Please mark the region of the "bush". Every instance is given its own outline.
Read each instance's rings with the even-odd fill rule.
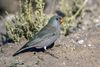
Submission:
[[[79,15],[80,16],[84,11],[84,8],[88,0],[71,0],[71,4],[69,1],[69,0],[68,1],[69,2],[65,2],[65,0],[61,0],[59,9],[65,13],[66,14],[65,21],[62,26],[63,28],[62,34],[67,35],[68,33],[68,31],[69,27],[74,25],[75,23],[75,21]],[[66,5],[66,3],[67,3],[67,4]],[[66,1],[67,1],[67,0],[66,0]]]
[[[32,0],[30,0],[28,3],[28,0],[25,0],[24,5],[24,7],[21,2],[20,0],[20,9],[19,13],[16,13],[15,19],[10,21],[6,21],[6,23],[7,35],[16,42],[21,41],[19,40],[23,37],[27,39],[29,39],[37,33],[40,29],[46,25],[46,23],[48,20],[47,16],[43,13],[45,2],[44,4],[43,0],[35,0],[36,4],[36,9],[33,13],[32,2]],[[64,25],[63,23],[62,27],[63,25],[63,29],[62,34],[66,34],[68,33],[67,31],[69,27],[75,23],[75,19],[79,16],[80,16],[83,11],[84,11],[83,9],[87,1],[88,0],[83,1],[85,0],[72,0],[72,3],[70,4],[66,4],[65,0],[61,0],[60,3],[60,7],[58,8],[66,14]]]
[[[34,13],[33,14],[32,0],[30,0],[28,3],[28,0],[25,0],[24,4],[22,6],[22,2],[20,1],[19,0],[20,4],[20,9],[19,13],[17,12],[15,16],[15,19],[14,20],[6,21],[6,23],[7,35],[16,42],[20,41],[21,38],[24,37],[27,39],[30,39],[33,35],[34,37],[34,33],[35,35],[46,23],[47,18],[46,17],[44,13],[43,12],[44,7],[45,3],[44,4],[43,0],[35,0],[36,4],[36,9]]]

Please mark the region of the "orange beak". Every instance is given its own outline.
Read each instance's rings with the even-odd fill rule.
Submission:
[[[64,18],[62,17],[60,20],[60,24],[62,24],[64,22]]]

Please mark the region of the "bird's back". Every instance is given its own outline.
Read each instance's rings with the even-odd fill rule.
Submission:
[[[42,48],[47,45],[51,44],[53,42],[59,37],[60,31],[61,30],[56,29],[56,28],[49,25],[46,25],[43,29],[34,36],[35,37],[31,39],[26,45],[31,46],[29,47],[34,47],[38,48],[38,47]]]

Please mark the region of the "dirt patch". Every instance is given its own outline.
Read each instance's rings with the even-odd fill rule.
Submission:
[[[48,67],[46,66],[51,67],[99,67],[100,65],[100,49],[99,51],[100,45],[100,32],[99,27],[97,30],[96,27],[93,31],[93,29],[88,31],[80,32],[75,33],[70,35],[66,37],[62,36],[56,41],[55,46],[51,49],[47,50],[47,52],[35,52],[37,53],[31,52],[26,52],[18,55],[14,57],[12,56],[14,52],[15,52],[24,44],[20,45],[17,45],[13,44],[2,46],[0,48],[0,63],[1,67]]]

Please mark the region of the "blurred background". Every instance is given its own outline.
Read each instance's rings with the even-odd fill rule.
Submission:
[[[18,11],[20,3],[19,4],[19,0],[0,0],[0,15],[4,14],[5,10],[6,11],[10,13],[14,13]],[[56,10],[57,5],[58,5],[60,0],[55,1],[57,0],[44,0],[45,4],[45,7],[44,12],[48,14],[51,13]],[[36,6],[35,0],[31,0],[34,1],[32,2],[33,6],[33,10],[35,10]],[[22,2],[25,2],[25,0],[22,0]],[[29,0],[29,1],[30,1],[30,0]]]
[[[98,0],[93,1],[95,0],[0,0],[0,19],[6,20],[6,22],[4,21],[2,21],[6,23],[6,28],[7,32],[4,32],[8,35],[7,36],[14,40],[20,40],[23,35],[26,39],[27,39],[31,38],[32,34],[34,34],[40,30],[48,21],[49,18],[55,14],[56,10],[59,10],[66,14],[65,21],[63,25],[62,26],[62,34],[66,36],[67,35],[72,32],[75,32],[81,30],[89,30],[87,29],[91,28],[96,25],[99,25],[99,23],[95,22],[95,19],[94,18],[98,17],[98,16],[100,12],[100,8],[99,10],[100,1]],[[20,29],[15,27],[14,26],[13,22],[16,22],[16,25],[19,27],[21,27],[23,26],[19,25],[22,21],[22,23],[24,22],[25,24],[25,21],[27,25],[24,25],[24,28],[27,29],[28,34],[27,32],[25,35],[21,34],[21,37],[19,37],[20,34],[19,33],[25,33],[23,29],[21,28]],[[4,23],[1,22],[1,27],[0,25],[1,32],[4,31],[4,28],[2,28]],[[30,30],[30,28],[28,32],[28,30],[27,26],[31,27],[33,27],[31,28],[35,30]],[[13,19],[17,16],[19,16],[20,18],[17,17],[17,20]],[[16,28],[18,32],[14,34],[12,33],[16,32],[15,30]],[[36,23],[34,28],[34,24],[36,21]],[[28,22],[31,22],[29,25]],[[32,25],[33,23],[33,26],[29,26],[30,25]],[[10,30],[13,29],[13,31]],[[22,30],[22,32],[19,31]],[[10,20],[12,21],[9,21]]]

